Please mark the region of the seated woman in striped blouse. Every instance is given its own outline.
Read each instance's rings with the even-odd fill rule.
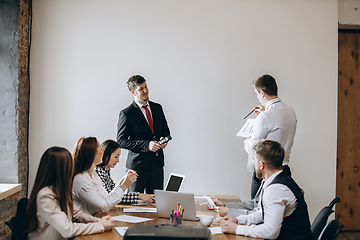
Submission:
[[[96,166],[95,170],[102,182],[103,186],[108,193],[112,191],[115,186],[114,182],[110,175],[110,168],[114,168],[119,161],[119,157],[121,153],[120,147],[118,143],[112,140],[106,140],[101,144],[101,148],[104,152],[102,160],[102,163]],[[121,200],[120,204],[131,204],[138,203],[139,199],[144,201],[150,203],[154,201],[153,196],[149,194],[144,194],[136,192],[128,192],[130,193],[125,193]]]

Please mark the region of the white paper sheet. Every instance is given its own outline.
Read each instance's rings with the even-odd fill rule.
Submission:
[[[222,234],[221,227],[210,227],[208,228],[211,232],[211,234]]]
[[[211,197],[204,195],[204,196],[208,202],[208,203],[210,206],[215,207],[216,206]]]
[[[157,209],[155,208],[123,208],[123,212],[126,213],[157,213]]]
[[[121,236],[123,237],[128,228],[129,227],[115,227],[115,229],[120,235]]]
[[[195,202],[207,202],[207,199],[205,197],[201,196],[197,196],[195,197],[194,198]]]
[[[255,120],[256,119],[253,119],[249,118],[245,123],[242,128],[241,128],[237,134],[237,136],[243,137],[247,138],[251,136],[251,132],[252,133],[254,129],[253,128]]]
[[[111,218],[110,219],[110,220],[126,222],[133,223],[138,223],[148,221],[154,220],[153,219],[138,217],[126,215],[118,215],[120,216],[115,216]]]

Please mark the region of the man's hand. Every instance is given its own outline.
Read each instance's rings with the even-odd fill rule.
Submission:
[[[215,207],[215,209],[219,216],[222,217],[226,216],[226,215],[229,210],[229,208],[225,207]]]
[[[259,106],[255,106],[253,109],[257,115],[261,112],[266,110],[265,109],[262,105],[257,105]]]
[[[167,147],[168,142],[165,143],[161,145],[160,145],[162,149],[165,149],[166,145]],[[161,137],[160,140],[164,139],[164,137]]]
[[[238,225],[237,223],[237,219],[235,218],[230,217],[226,217],[221,220],[221,229],[223,233],[227,233],[236,234],[236,229]]]
[[[220,207],[224,207],[225,206],[224,203],[223,203],[217,199],[214,199],[213,202],[214,202],[216,206]]]
[[[156,152],[160,149],[162,145],[158,144],[157,141],[150,141],[149,144],[149,151]],[[163,145],[165,145],[164,143]]]

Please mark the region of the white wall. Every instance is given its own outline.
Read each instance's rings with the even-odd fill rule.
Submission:
[[[344,26],[349,27],[350,26],[358,28],[360,27],[360,1],[358,0],[338,0],[338,14],[339,28],[343,28],[341,27]]]
[[[264,73],[272,74],[277,80],[281,99],[296,110],[298,126],[290,164],[294,178],[305,191],[305,196],[309,206],[311,218],[335,196],[336,128],[337,106],[337,0],[319,0],[293,1],[279,0],[267,1],[241,0],[186,0],[180,1],[158,0],[101,0],[65,0],[59,1],[33,0],[33,23],[31,59],[30,140],[30,176],[29,185],[31,189],[40,157],[47,148],[54,145],[64,146],[71,151],[77,139],[83,136],[96,136],[100,142],[110,138],[115,139],[118,112],[131,103],[132,97],[125,85],[128,78],[137,73],[147,78],[151,99],[163,105],[173,138],[165,152],[166,161],[165,178],[172,172],[187,175],[182,191],[200,194],[202,188],[206,194],[236,194],[244,200],[249,200],[251,173],[246,170],[247,155],[243,148],[243,139],[235,136],[244,122],[243,117],[258,103],[251,82]],[[117,181],[124,173],[126,152],[122,151],[120,163],[111,173]]]

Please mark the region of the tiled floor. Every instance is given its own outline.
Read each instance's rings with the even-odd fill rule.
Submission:
[[[360,238],[360,231],[356,231],[358,232],[341,232],[337,235],[336,240],[359,240]]]

